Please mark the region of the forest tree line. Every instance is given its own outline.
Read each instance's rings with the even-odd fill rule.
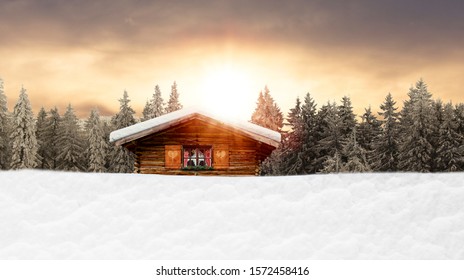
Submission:
[[[447,172],[464,170],[464,104],[453,105],[451,102],[445,103],[439,100],[434,100],[425,82],[421,79],[408,91],[408,99],[404,101],[402,110],[389,92],[375,114],[371,107],[365,109],[359,121],[353,111],[353,107],[349,97],[344,96],[339,104],[328,102],[318,109],[315,101],[308,92],[302,101],[298,97],[294,107],[290,109],[285,121],[280,111],[268,93],[260,95],[261,103],[265,105],[264,99],[269,99],[266,106],[258,106],[253,114],[252,122],[273,129],[282,133],[281,145],[261,165],[261,175],[287,175],[346,172]],[[281,131],[285,123],[290,128],[285,133]],[[266,115],[270,117],[264,121]]]
[[[109,143],[109,135],[112,131],[132,125],[139,121],[135,116],[135,111],[131,108],[129,94],[125,90],[119,102],[119,111],[109,121],[101,118],[97,109],[93,109],[84,123],[78,119],[70,103],[62,117],[56,107],[48,111],[42,107],[35,118],[25,87],[21,88],[19,98],[12,112],[8,112],[2,79],[0,79],[0,166],[1,170],[32,168],[52,170],[94,172],[133,173],[134,163],[134,155],[124,148]],[[147,120],[182,108],[176,83],[174,81],[167,103],[163,100],[159,86],[157,85],[150,100],[146,102],[141,120]]]
[[[256,108],[251,117],[251,122],[276,131],[282,134],[282,144],[261,164],[260,175],[289,175],[346,172],[439,172],[464,170],[464,104],[443,103],[439,100],[433,100],[425,82],[421,79],[410,90],[401,110],[389,92],[376,111],[366,108],[359,121],[353,110],[350,98],[344,95],[340,103],[328,102],[319,108],[309,93],[301,100],[297,98],[294,107],[289,110],[286,119],[267,88],[259,93]],[[135,116],[135,111],[131,108],[128,93],[124,91],[118,112],[108,120],[102,120],[97,109],[93,109],[84,124],[77,118],[70,104],[61,117],[56,107],[48,111],[42,107],[36,117],[32,111],[26,89],[22,88],[13,112],[8,112],[2,79],[0,82],[0,170],[30,168],[72,171],[125,173],[133,172],[134,155],[122,147],[118,147],[108,142],[110,132],[122,128],[181,109],[176,82],[172,86],[168,102],[163,100],[159,86],[155,87],[152,97],[146,103],[139,121]]]

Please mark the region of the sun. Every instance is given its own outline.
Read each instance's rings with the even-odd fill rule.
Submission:
[[[252,77],[247,69],[243,67],[239,67],[235,65],[225,64],[208,69],[203,76],[200,89],[202,97],[202,107],[207,107],[209,111],[229,118],[250,120],[251,112],[255,104],[254,100],[257,96],[253,84]]]

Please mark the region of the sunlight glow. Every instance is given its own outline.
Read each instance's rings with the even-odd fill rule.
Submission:
[[[251,111],[255,104],[253,100],[257,96],[256,91],[252,84],[250,74],[245,69],[232,65],[228,64],[211,68],[204,73],[201,89],[200,88],[203,102],[202,107],[208,108],[212,113],[235,119],[249,120],[251,115]]]

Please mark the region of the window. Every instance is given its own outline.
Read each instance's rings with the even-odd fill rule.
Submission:
[[[211,147],[200,147],[184,146],[183,149],[183,167],[186,168],[194,168],[211,167],[212,165],[211,154],[212,156],[212,151]]]

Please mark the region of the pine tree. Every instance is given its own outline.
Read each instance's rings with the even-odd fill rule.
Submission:
[[[464,137],[464,103],[460,103],[455,106],[454,110],[456,121],[456,131],[460,136]],[[464,155],[464,138],[461,142],[459,151]],[[462,159],[460,164],[459,166],[459,170],[464,170],[464,159]]]
[[[112,123],[114,127],[114,129],[120,129],[126,127],[127,127],[136,123],[136,121],[134,117],[135,111],[131,108],[129,104],[131,100],[129,98],[127,91],[124,91],[122,99],[119,99],[120,105],[120,110],[112,119]]]
[[[275,131],[280,132],[282,131],[283,123],[283,114],[280,109],[280,108],[276,103],[270,94],[270,93],[267,87],[265,87],[264,100],[265,98],[266,108],[266,115],[271,121],[270,126],[269,128]]]
[[[404,171],[427,172],[432,172],[434,148],[432,144],[432,139],[434,131],[435,116],[432,109],[432,96],[428,91],[427,86],[421,78],[416,84],[415,88],[411,88],[408,94],[410,98],[403,108],[401,121],[402,129],[402,142],[400,146],[400,169]]]
[[[66,111],[60,124],[59,131],[59,136],[58,141],[59,152],[57,156],[59,163],[58,169],[69,171],[84,171],[86,170],[84,157],[83,156],[84,149],[83,145],[84,141],[81,129],[79,125],[79,121],[75,115],[72,106],[69,104]]]
[[[283,165],[282,161],[283,155],[282,156],[283,150],[282,146],[281,144],[278,148],[273,151],[272,151],[271,155],[264,160],[260,165],[260,173],[258,173],[262,176],[272,176],[283,175],[282,167]]]
[[[459,134],[464,135],[464,104],[462,103],[460,103],[456,105],[454,109],[456,118],[457,126],[456,130]]]
[[[61,115],[60,117],[57,107],[49,111],[46,121],[44,135],[42,140],[43,142],[43,149],[42,160],[45,169],[56,170],[60,164],[58,159],[59,149],[59,137],[61,122]]]
[[[105,168],[106,172],[111,172],[113,168],[112,167],[111,165],[113,160],[113,156],[115,153],[115,149],[117,148],[113,145],[115,144],[109,142],[109,137],[110,133],[114,130],[112,125],[111,120],[107,120],[101,119],[102,129],[103,134],[104,136],[103,137],[106,143],[107,148],[106,151],[105,164]]]
[[[361,116],[362,120],[358,127],[357,132],[357,140],[359,145],[369,153],[373,151],[374,147],[373,148],[374,139],[380,135],[381,131],[381,123],[372,113],[371,107],[367,107],[369,108],[365,108],[365,113]]]
[[[10,128],[10,118],[7,106],[7,99],[4,93],[3,81],[0,77],[0,170],[5,170],[9,168],[10,148],[9,134]]]
[[[391,93],[388,93],[383,104],[380,105],[381,112],[377,113],[383,118],[382,122],[382,130],[380,135],[374,139],[374,153],[373,170],[377,171],[392,172],[398,170],[399,140],[399,135],[398,120],[399,114],[397,111],[396,103],[393,99]]]
[[[277,132],[282,132],[283,122],[283,115],[279,107],[274,100],[270,94],[269,90],[266,85],[263,95],[260,91],[257,103],[257,107],[252,115],[251,122],[266,128],[273,130]]]
[[[432,106],[431,104],[432,113],[434,117],[431,126],[432,129],[430,139],[430,143],[433,147],[431,155],[431,163],[430,171],[433,172],[440,171],[438,170],[437,153],[437,148],[439,144],[439,133],[440,127],[443,122],[444,108],[443,101],[439,100],[432,100]]]
[[[301,113],[301,103],[298,97],[294,108],[290,109],[287,119],[287,124],[290,128],[290,132],[282,134],[284,135],[282,143],[282,156],[281,168],[282,174],[291,175],[304,174],[304,165],[301,152],[304,139],[303,125],[303,121]]]
[[[345,172],[367,172],[371,170],[370,166],[367,159],[367,153],[365,149],[357,143],[356,132],[356,128],[352,131],[352,135],[347,142],[343,145],[343,153],[347,160],[343,165],[342,170]]]
[[[464,155],[460,145],[462,145],[464,136],[457,132],[458,124],[455,116],[455,112],[451,103],[449,103],[444,106],[442,121],[439,130],[439,135],[437,143],[437,151],[436,155],[437,161],[437,167],[438,171],[461,171],[460,167],[461,167]]]
[[[38,114],[36,124],[36,136],[39,147],[38,150],[38,155],[39,163],[37,167],[41,169],[46,169],[47,165],[46,166],[46,162],[47,154],[46,156],[47,151],[46,140],[46,131],[47,123],[46,125],[47,118],[47,114],[44,108],[42,106]]]
[[[180,102],[179,99],[179,94],[177,90],[177,86],[176,82],[174,82],[171,88],[171,91],[169,99],[167,105],[166,109],[166,113],[169,113],[182,109],[183,107]]]
[[[337,150],[333,156],[328,156],[324,162],[323,163],[323,167],[321,170],[322,173],[338,173],[342,171],[342,165],[341,158],[338,151]]]
[[[356,118],[356,116],[353,111],[352,103],[350,98],[346,96],[345,95],[342,99],[342,103],[338,108],[338,115],[341,121],[341,126],[340,130],[342,138],[347,139],[351,136],[352,132],[355,127],[357,123]]]
[[[141,121],[145,121],[151,119],[153,114],[152,112],[151,105],[149,101],[146,101],[146,103],[144,107],[142,112],[142,116]]]
[[[27,89],[21,88],[19,99],[14,108],[13,114],[11,140],[12,144],[11,169],[33,168],[37,166],[38,158],[37,151],[38,149],[38,145],[35,133],[35,126],[34,117],[26,90]]]
[[[155,87],[155,91],[150,101],[147,101],[143,111],[143,116],[142,121],[143,121],[157,117],[158,117],[164,114],[164,103],[159,86],[157,84]]]
[[[316,122],[315,118],[316,114],[316,105],[309,93],[305,96],[303,105],[298,97],[295,105],[288,114],[286,126],[290,128],[289,132],[282,133],[282,143],[261,166],[261,174],[272,175],[289,175],[306,174],[310,172],[315,172],[312,164],[315,142],[313,134]],[[264,108],[264,96],[261,92],[258,100],[258,104],[254,116],[256,122],[259,118],[260,114],[260,107]],[[258,105],[262,102],[261,106]]]
[[[311,147],[314,152],[314,157],[312,161],[312,165],[315,173],[322,171],[324,164],[328,157],[330,157],[329,152],[329,147],[323,143],[322,144],[322,140],[328,136],[328,122],[327,122],[329,114],[332,109],[332,105],[329,101],[327,104],[322,105],[320,109],[317,112],[315,116],[315,121],[314,123],[315,127],[313,133],[315,144]]]
[[[158,85],[156,85],[155,88],[155,92],[151,100],[152,112],[153,113],[152,118],[158,117],[164,114],[164,102],[160,89]],[[183,107],[179,103],[180,107],[179,109]],[[177,84],[176,86],[176,93],[177,91]]]
[[[303,125],[302,130],[302,135],[303,139],[300,153],[304,167],[304,173],[311,174],[316,173],[316,161],[318,156],[317,149],[316,150],[318,140],[317,125],[317,106],[314,100],[309,93],[307,93],[301,108],[301,113]]]
[[[265,111],[265,102],[264,97],[262,91],[260,91],[259,94],[256,104],[256,107],[253,113],[252,114],[251,120],[250,122],[255,124],[263,126],[264,125],[266,120]]]
[[[91,113],[87,122],[87,126],[89,130],[88,137],[88,145],[86,153],[88,157],[88,172],[104,172],[105,170],[106,159],[107,143],[104,137],[104,133],[100,119],[99,114],[97,109],[92,109]]]
[[[135,156],[125,148],[121,146],[113,146],[111,153],[110,171],[117,173],[131,173],[133,172]],[[135,112],[129,105],[130,101],[127,91],[124,91],[123,98],[119,99],[120,105],[120,110],[112,119],[112,123],[113,129],[120,129],[132,125],[136,123],[134,116]]]
[[[337,168],[336,172],[340,171],[342,161],[341,156],[342,156],[343,142],[345,139],[343,137],[342,130],[343,124],[341,119],[338,114],[338,109],[335,103],[329,103],[322,108],[326,114],[323,121],[324,125],[322,128],[322,137],[317,146],[318,151],[321,156],[321,161],[323,161],[322,168],[327,171],[327,164],[336,163],[333,167]]]

